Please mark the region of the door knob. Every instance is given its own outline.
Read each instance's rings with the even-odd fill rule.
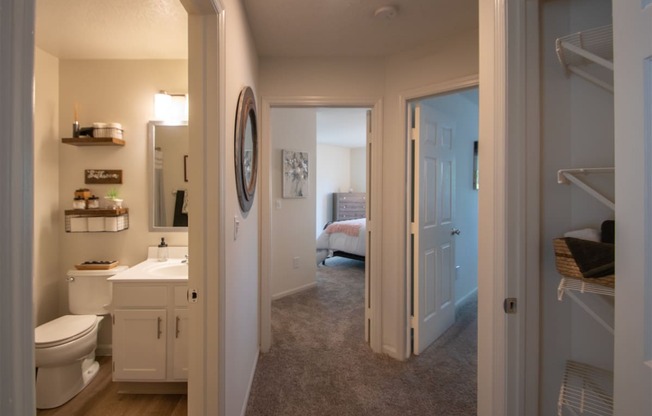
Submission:
[[[451,235],[460,235],[461,231],[458,229],[457,228],[453,228],[451,231]]]

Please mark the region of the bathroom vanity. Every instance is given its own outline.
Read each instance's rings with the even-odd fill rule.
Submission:
[[[156,261],[156,248],[150,248],[148,259],[122,273],[117,274],[109,279],[112,284],[113,364],[113,382],[186,382],[188,363],[188,312],[187,287],[188,267],[184,255],[178,250],[188,250],[184,247],[170,247],[170,259],[163,262]]]

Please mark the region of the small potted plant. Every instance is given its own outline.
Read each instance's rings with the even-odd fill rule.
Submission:
[[[121,208],[123,200],[119,198],[118,197],[118,190],[115,188],[111,188],[107,193],[105,197],[105,199],[112,201],[111,206],[114,209]]]

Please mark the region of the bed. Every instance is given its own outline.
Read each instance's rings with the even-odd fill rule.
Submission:
[[[323,232],[318,236],[316,245],[317,255],[317,264],[321,263],[325,265],[325,260],[329,257],[344,257],[364,261],[366,253],[366,218],[356,219],[333,222],[326,225]]]

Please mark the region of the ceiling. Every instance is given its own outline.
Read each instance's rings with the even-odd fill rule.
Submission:
[[[37,46],[60,59],[187,59],[187,14],[179,0],[36,0],[36,25],[35,38]]]
[[[241,0],[245,7],[259,55],[266,57],[378,57],[416,48],[436,40],[443,41],[457,33],[478,27],[478,0]],[[37,0],[36,33],[36,46],[61,59],[185,59],[187,55],[187,15],[179,0]],[[378,7],[391,5],[396,8],[396,16],[392,19],[373,17]]]
[[[259,55],[266,57],[373,57],[384,56],[416,48],[437,39],[442,41],[455,34],[476,28],[478,24],[478,0],[242,0],[245,6]],[[379,7],[393,5],[398,12],[393,19],[377,18],[373,14]]]

